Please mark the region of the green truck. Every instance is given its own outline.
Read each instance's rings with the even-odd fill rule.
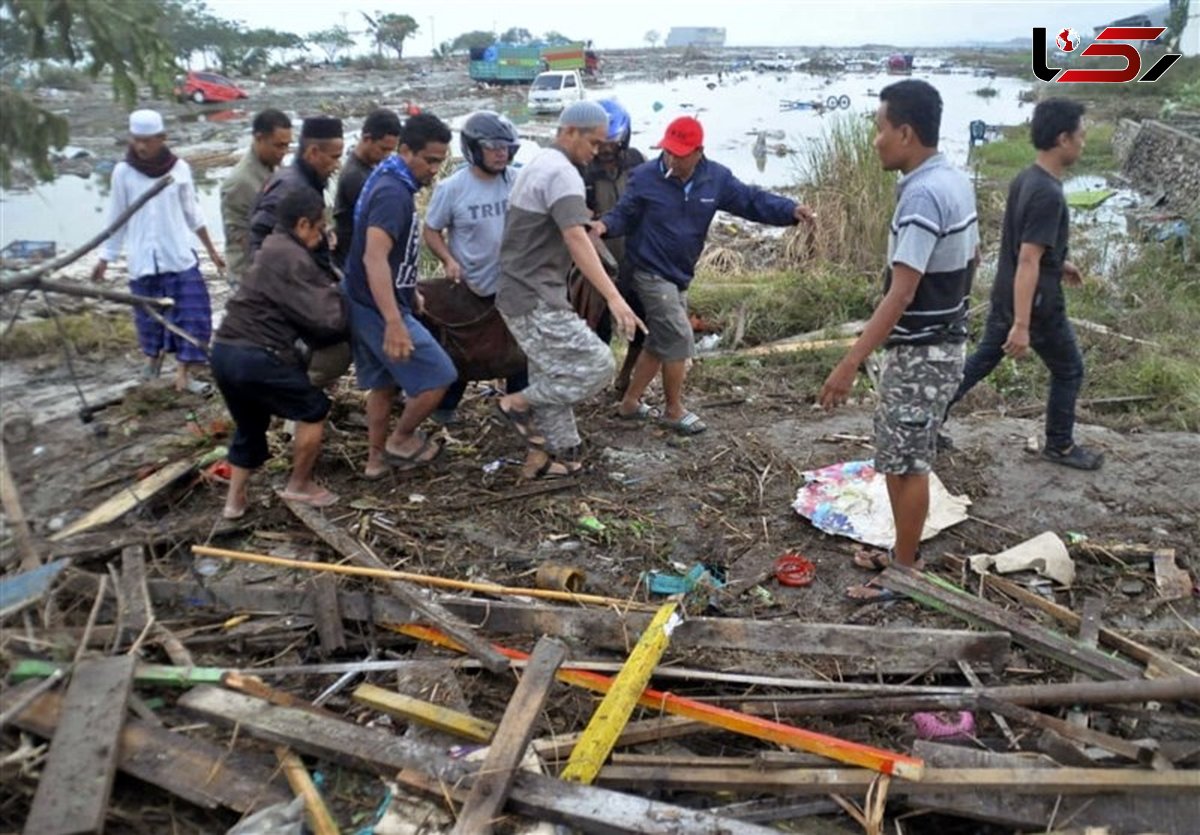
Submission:
[[[469,68],[470,79],[481,82],[504,84],[527,84],[532,82],[540,72],[553,70],[584,70],[587,64],[585,44],[573,43],[550,45],[513,45],[497,43],[485,48],[471,50]]]

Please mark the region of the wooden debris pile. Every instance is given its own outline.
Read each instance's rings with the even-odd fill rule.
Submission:
[[[849,833],[980,831],[953,818],[1020,830],[1194,833],[1200,799],[1200,675],[1176,659],[1106,626],[1095,602],[1076,612],[1006,579],[987,574],[975,594],[934,573],[888,568],[878,582],[973,628],[894,628],[711,616],[687,611],[694,599],[618,599],[568,590],[516,587],[394,570],[351,531],[307,506],[288,504],[313,546],[301,560],[196,545],[195,557],[253,564],[265,573],[230,581],[196,570],[174,577],[144,546],[126,545],[112,562],[40,563],[35,545],[18,537],[20,564],[0,578],[3,618],[3,828],[35,833],[205,831],[277,832],[254,815],[303,815],[311,832],[536,832],[548,822],[596,833],[757,833],[795,831],[814,815]],[[822,674],[795,675],[797,660]]]

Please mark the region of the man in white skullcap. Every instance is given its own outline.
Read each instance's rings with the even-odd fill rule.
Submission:
[[[139,346],[148,361],[142,376],[146,379],[158,377],[165,353],[175,353],[177,362],[175,389],[205,395],[212,393],[212,386],[192,377],[193,368],[207,364],[211,329],[211,304],[194,248],[194,236],[202,242],[215,266],[223,271],[226,265],[209,236],[198,201],[190,167],[168,149],[163,118],[156,110],[136,110],[129,117],[130,143],[124,160],[116,165],[112,174],[109,224],[163,177],[170,175],[173,182],[141,208],[107,240],[91,277],[96,281],[103,281],[108,263],[120,255],[124,244],[131,293],[142,296],[171,299],[173,304],[160,314],[174,329],[166,327],[140,307],[133,308]]]
[[[577,452],[580,442],[572,406],[601,391],[611,380],[616,366],[610,349],[571,308],[567,291],[567,277],[572,261],[607,303],[619,333],[629,340],[637,329],[645,329],[608,276],[588,235],[589,212],[580,168],[589,164],[607,135],[608,116],[602,105],[586,100],[571,104],[561,112],[555,143],[522,169],[511,192],[501,252],[501,272],[495,305],[528,359],[529,385],[523,390],[500,398],[497,408],[526,442],[527,454],[522,473],[526,479],[570,477],[582,471]]]

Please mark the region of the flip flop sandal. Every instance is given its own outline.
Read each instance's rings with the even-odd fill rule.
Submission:
[[[852,563],[856,568],[867,571],[881,571],[890,567],[894,562],[894,550],[890,548],[885,552],[876,551],[866,552],[860,552],[854,555]],[[917,570],[924,570],[925,564],[919,550],[913,567]],[[866,556],[863,561],[858,560],[860,555]]]
[[[528,446],[540,449],[545,446],[545,439],[537,431],[532,422],[532,410],[518,411],[504,409],[499,400],[495,400],[495,405],[497,412],[512,425],[514,429],[522,438]]]
[[[623,413],[618,409],[616,416],[619,420],[633,422],[643,422],[653,418],[657,419],[661,417],[661,413],[658,409],[654,408],[643,402],[639,402],[635,410],[629,413]]]
[[[226,509],[222,509],[222,519],[228,521],[233,521],[241,519],[247,514],[248,509],[243,507],[240,511],[232,512]]]
[[[388,466],[376,473],[368,474],[365,470],[358,475],[363,480],[370,482],[382,480],[391,474],[391,468]]]
[[[315,508],[323,508],[331,506],[339,500],[339,496],[324,488],[320,493],[312,494],[301,494],[283,490],[277,491],[277,496],[286,501],[292,501],[308,505]]]
[[[884,588],[867,583],[860,586],[851,588],[867,588],[877,593],[870,596],[859,596],[850,594],[851,589],[847,589],[844,595],[845,599],[856,605],[865,605],[888,602],[903,599],[903,596],[889,589]]]
[[[529,480],[533,481],[542,480],[552,480],[573,478],[583,473],[583,467],[580,463],[573,467],[568,463],[559,461],[548,457]],[[564,468],[565,472],[554,472],[550,471],[556,465]]]
[[[671,420],[660,416],[659,421],[661,425],[672,430],[681,435],[696,435],[702,433],[708,429],[707,425],[693,412],[689,411],[677,420]]]
[[[401,470],[413,470],[430,464],[438,458],[443,450],[443,446],[427,436],[422,436],[422,444],[412,453],[407,455],[395,453],[385,448],[385,456],[394,467]],[[434,454],[424,457],[431,447],[435,448]]]
[[[193,379],[189,379],[184,389],[188,393],[194,394],[205,398],[209,397],[213,394],[215,390],[212,384],[204,381]]]

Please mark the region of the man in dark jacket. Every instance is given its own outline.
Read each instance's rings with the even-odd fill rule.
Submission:
[[[278,169],[263,187],[251,215],[249,244],[251,259],[255,258],[266,237],[274,232],[278,219],[278,208],[285,197],[296,191],[303,191],[318,196],[324,206],[324,193],[330,178],[339,166],[344,146],[342,121],[333,117],[318,116],[305,119],[301,129],[298,151],[291,165]],[[309,376],[314,385],[326,388],[346,373],[351,361],[349,342],[341,342],[313,351],[309,364]],[[313,256],[326,268],[332,267],[330,242],[325,231],[313,251]]]
[[[318,116],[305,119],[302,125],[298,149],[291,165],[278,168],[262,188],[251,214],[249,245],[251,259],[255,256],[266,237],[274,231],[278,219],[277,210],[281,200],[295,189],[309,189],[322,196],[332,175],[339,167],[344,147],[342,120],[332,117]],[[330,248],[327,236],[323,237],[313,255],[328,262],[330,258]]]
[[[635,169],[617,206],[593,225],[593,234],[612,237],[626,235],[626,254],[633,266],[632,285],[644,308],[648,335],[617,413],[623,418],[643,420],[656,415],[640,398],[661,369],[665,400],[661,423],[682,435],[698,434],[707,428],[697,415],[683,407],[683,388],[687,364],[693,353],[694,342],[687,310],[686,293],[705,242],[708,229],[717,211],[725,211],[751,221],[786,227],[812,218],[812,211],[792,200],[740,183],[728,169],[704,157],[702,125],[693,117],[680,117],[671,123],[659,145],[662,156]]]
[[[311,384],[295,346],[297,339],[318,347],[347,339],[347,312],[335,275],[312,254],[324,236],[324,200],[311,190],[294,190],[278,204],[278,229],[264,240],[260,255],[227,305],[225,317],[215,337],[211,358],[212,371],[236,426],[227,457],[233,470],[223,513],[228,520],[243,517],[247,508],[247,484],[251,473],[270,457],[266,434],[273,414],[295,422],[293,471],[280,497],[319,507],[332,505],[338,497],[313,479],[313,469],[320,451],[324,422],[332,403],[322,390]]]
[[[334,263],[340,269],[344,269],[345,260],[352,242],[355,204],[371,171],[382,161],[397,151],[401,129],[400,117],[392,110],[382,108],[370,112],[364,121],[359,139],[338,176],[333,214],[336,232],[336,240],[333,252]]]

